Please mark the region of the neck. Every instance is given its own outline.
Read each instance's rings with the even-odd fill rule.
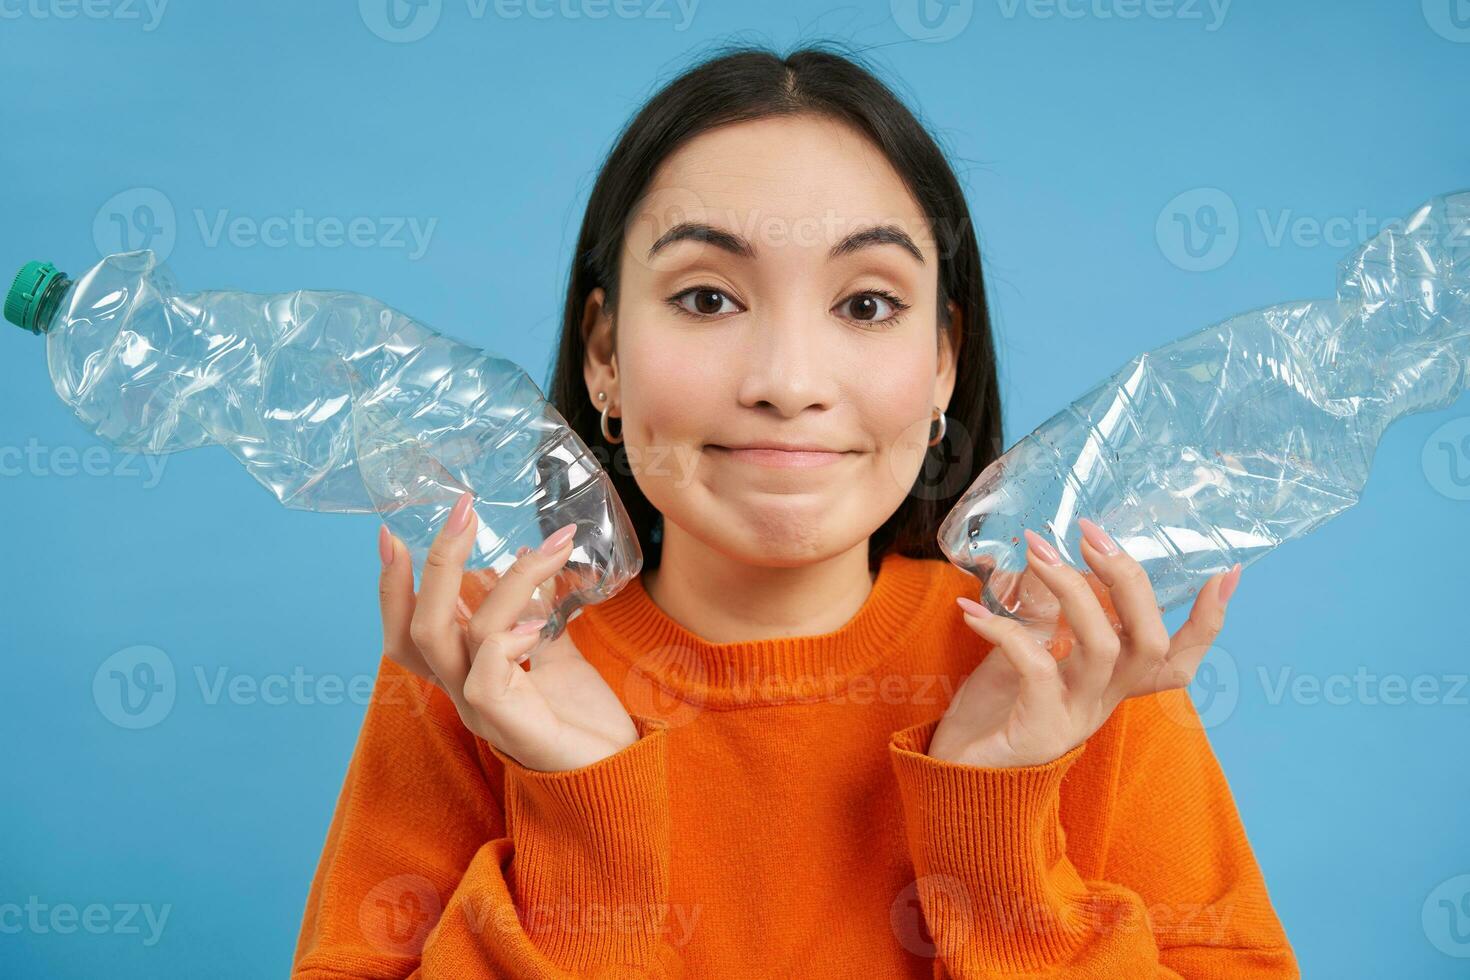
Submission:
[[[716,644],[822,634],[838,630],[858,613],[872,590],[876,577],[869,569],[867,539],[832,557],[794,566],[756,565],[734,560],[699,541],[665,519],[659,567],[643,572],[644,590],[667,615],[693,633]]]

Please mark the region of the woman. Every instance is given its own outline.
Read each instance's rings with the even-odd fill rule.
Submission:
[[[1001,411],[978,249],[962,191],[937,145],[890,90],[854,60],[817,47],[787,56],[743,48],[705,62],[664,87],[623,132],[592,190],[573,265],[550,400],[605,461],[646,554],[642,575],[527,660],[539,623],[510,629],[537,584],[556,574],[574,549],[564,533],[521,555],[464,624],[455,614],[476,519],[467,493],[444,522],[417,591],[405,545],[380,531],[384,660],[310,894],[295,959],[296,977],[993,977],[1286,977],[1300,974],[1186,686],[1220,628],[1239,565],[1202,588],[1188,622],[1170,638],[1143,569],[1089,522],[1080,570],[1027,530],[1028,569],[1058,595],[1077,642],[1063,661],[970,599],[979,583],[943,559],[934,539],[940,519],[1000,447]],[[1116,621],[1082,574],[1095,576]]]

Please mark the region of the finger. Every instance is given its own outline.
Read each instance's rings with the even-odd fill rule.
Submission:
[[[379,538],[380,554],[386,553],[389,558],[381,564],[379,580],[380,609],[383,635],[383,656],[413,673],[430,680],[435,678],[410,636],[410,625],[415,606],[413,571],[407,550],[387,529],[386,525],[380,525]]]
[[[556,730],[559,720],[527,671],[521,669],[516,661],[538,641],[542,619],[518,625],[510,630],[494,632],[474,651],[472,665],[463,687],[464,699],[488,730],[480,732],[505,752],[516,755],[521,745],[530,744],[544,737],[544,733]]]
[[[462,578],[459,595],[459,601],[456,606],[458,620],[464,627],[500,578],[498,572],[490,567],[465,571]]]
[[[1069,626],[1077,641],[1067,659],[1064,676],[1068,690],[1087,695],[1104,689],[1112,675],[1120,653],[1120,640],[1092,587],[1078,570],[1064,562],[1056,548],[1028,527],[1024,532],[1027,548],[1028,565],[1045,586],[1056,595]]]
[[[452,692],[462,685],[469,668],[469,658],[463,634],[455,618],[458,605],[464,563],[472,550],[477,524],[472,492],[466,490],[451,510],[431,545],[422,569],[420,587],[410,628],[410,635],[430,668]]]
[[[1240,577],[1241,567],[1238,562],[1230,571],[1213,577],[1197,596],[1188,619],[1172,637],[1166,667],[1151,677],[1142,678],[1143,693],[1189,686],[1199,667],[1224,625],[1227,604]]]
[[[515,625],[515,618],[530,602],[538,586],[560,570],[573,551],[577,525],[573,522],[552,533],[536,550],[523,551],[502,575],[471,618],[467,631],[472,650],[493,633],[507,630]]]
[[[978,634],[999,649],[1018,676],[1018,701],[1031,711],[1053,711],[1063,702],[1063,687],[1058,663],[1045,648],[1032,637],[1020,623],[1010,618],[990,614],[972,600],[960,603],[965,610],[964,621]]]
[[[1170,641],[1152,584],[1145,569],[1095,523],[1085,518],[1078,518],[1082,531],[1082,552],[1084,558],[1106,588],[1119,622],[1121,653],[1108,686],[1127,691],[1142,677],[1158,673],[1163,668],[1168,656]]]

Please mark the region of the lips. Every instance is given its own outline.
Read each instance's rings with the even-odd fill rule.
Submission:
[[[792,448],[771,448],[772,444],[756,444],[752,445],[730,447],[715,445],[709,446],[718,455],[736,461],[765,466],[799,468],[823,466],[832,464],[848,457],[849,452],[824,449]]]
[[[735,444],[710,444],[717,448],[738,450],[765,449],[788,451],[825,452],[845,452],[817,441],[794,441],[758,440],[747,443]]]

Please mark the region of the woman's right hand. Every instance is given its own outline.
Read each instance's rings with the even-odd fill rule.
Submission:
[[[456,504],[429,550],[415,596],[411,558],[402,542],[381,528],[380,594],[385,657],[440,687],[451,699],[466,727],[530,770],[561,771],[588,765],[631,745],[639,737],[631,717],[598,671],[585,660],[564,627],[560,636],[537,652],[530,670],[523,670],[517,660],[535,645],[543,620],[528,624],[530,631],[514,632],[515,617],[531,600],[536,587],[559,572],[573,550],[571,535],[549,552],[524,550],[503,576],[496,578],[486,597],[464,626],[456,616],[465,563],[472,549],[477,521],[468,490]]]

